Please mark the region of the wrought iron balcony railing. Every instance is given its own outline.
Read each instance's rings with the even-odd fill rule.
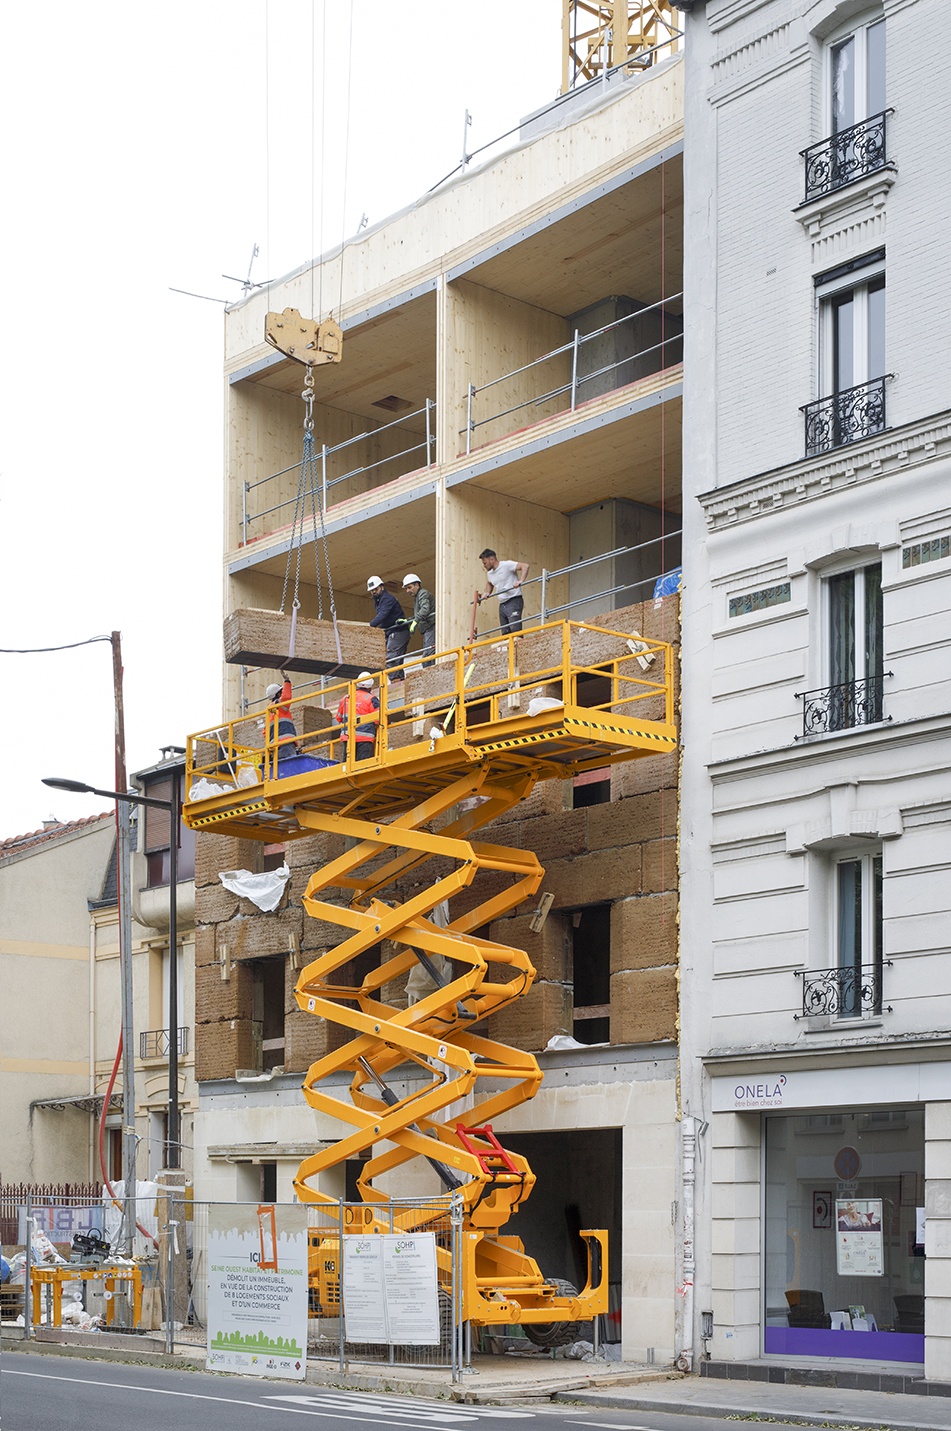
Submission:
[[[829,969],[816,972],[796,971],[796,977],[802,979],[802,1012],[793,1018],[825,1016],[840,1019],[859,1019],[876,1017],[885,1012],[892,1012],[891,1006],[882,1006],[882,969],[891,966],[891,960],[885,960],[873,964]]]
[[[882,432],[886,424],[885,383],[893,375],[887,374],[865,383],[837,392],[801,407],[805,420],[805,456],[812,457]]]
[[[805,162],[805,203],[812,201],[886,167],[886,118],[893,110],[887,109],[843,130],[800,152]]]
[[[885,676],[892,676],[892,671],[881,675],[796,694],[796,699],[803,700],[803,737],[877,723],[883,721],[883,685]]]
[[[139,1056],[143,1059],[168,1057],[170,1046],[169,1029],[160,1029],[140,1032],[140,1043]],[[180,1026],[177,1031],[177,1051],[180,1056],[187,1054],[189,1045],[189,1027]]]

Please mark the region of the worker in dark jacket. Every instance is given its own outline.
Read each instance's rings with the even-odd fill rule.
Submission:
[[[386,668],[394,670],[390,680],[403,680],[402,661],[410,639],[409,625],[402,607],[396,597],[387,592],[381,579],[375,575],[368,578],[367,589],[373,598],[376,610],[374,616],[369,623],[371,627],[383,629],[386,640]]]
[[[407,573],[402,582],[403,591],[414,600],[413,616],[408,623],[410,635],[419,629],[422,640],[422,658],[433,655],[435,648],[435,600],[432,594],[422,586],[420,577],[414,573]],[[424,659],[422,664],[430,667],[433,663]]]

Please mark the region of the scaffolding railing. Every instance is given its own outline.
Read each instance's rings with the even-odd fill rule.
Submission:
[[[665,569],[645,578],[620,582],[596,592],[578,596],[556,605],[548,605],[548,589],[552,582],[592,566],[639,552],[658,545],[663,549],[664,544],[680,540],[682,531],[678,528],[659,537],[584,559],[557,569],[543,568],[539,576],[526,579],[520,583],[521,590],[540,585],[540,612],[522,617],[522,628],[534,629],[535,625],[544,625],[554,617],[594,601],[605,600],[622,592],[626,594],[647,587],[654,589],[667,573]],[[481,632],[484,638],[503,631],[499,624]]]
[[[669,365],[665,360],[668,350],[683,343],[683,333],[673,333],[657,342],[586,373],[579,373],[579,356],[584,345],[599,339],[607,333],[658,309],[665,311],[668,305],[683,299],[683,292],[678,292],[604,325],[590,334],[582,334],[576,327],[571,340],[527,363],[479,386],[470,383],[467,390],[466,455],[471,454],[473,433],[479,428],[525,409],[568,395],[568,403],[559,411],[574,411],[579,401],[586,400],[581,392],[583,385],[656,352],[661,352],[661,362],[657,371],[664,371]],[[479,394],[559,358],[566,358],[570,354],[570,376],[568,380],[478,420],[474,419],[474,400]]]
[[[413,471],[432,466],[435,460],[435,402],[427,398],[424,406],[379,427],[374,427],[334,445],[322,444],[319,451],[320,480],[318,485],[309,489],[303,494],[305,498],[315,498],[319,495],[321,507],[326,510],[328,493],[343,483],[381,468],[387,464],[420,452],[425,453],[425,460]],[[425,432],[420,441],[381,458],[374,462],[362,464],[334,477],[328,477],[328,460],[337,454],[395,428],[405,428],[407,421],[421,417],[425,419]],[[244,482],[242,494],[242,544],[248,544],[250,525],[294,506],[300,499],[299,495],[292,496],[256,512],[249,512],[249,498],[251,493],[301,468],[299,462],[252,482]]]
[[[550,688],[563,705],[673,725],[673,666],[666,642],[630,638],[630,633],[590,623],[557,620],[533,629],[531,643],[516,634],[483,638],[464,647],[434,653],[424,664],[433,670],[432,691],[406,694],[403,668],[393,668],[373,674],[381,708],[376,714],[376,736],[370,755],[362,759],[355,725],[366,717],[341,718],[341,704],[346,698],[348,710],[357,711],[355,680],[333,680],[294,696],[287,706],[298,733],[279,735],[274,705],[188,737],[186,761],[186,806],[229,790],[252,793],[255,787],[290,775],[294,756],[325,762],[327,769],[310,773],[316,783],[337,781],[344,771],[368,771],[386,762],[390,751],[431,738],[433,727],[448,730],[461,742],[477,744],[519,711],[522,698],[537,687]],[[608,679],[607,695],[596,704],[581,698],[578,684],[591,674]],[[304,730],[306,720],[318,711],[323,722],[318,729]],[[599,654],[594,662],[586,658],[586,650],[596,643]]]

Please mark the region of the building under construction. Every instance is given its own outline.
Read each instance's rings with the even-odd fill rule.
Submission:
[[[290,1198],[304,1158],[322,1196],[357,1197],[387,1142],[355,1136],[351,1157],[321,1156],[340,1139],[340,1122],[300,1083],[309,1068],[332,1068],[347,1031],[307,1006],[301,971],[335,969],[333,950],[364,935],[347,976],[393,1009],[406,1008],[414,960],[397,910],[415,909],[417,946],[449,957],[455,978],[425,1011],[453,1022],[460,1039],[530,1055],[545,1079],[492,1113],[511,1168],[530,1167],[535,1187],[518,1209],[517,1234],[548,1277],[585,1284],[584,1228],[608,1231],[609,1335],[628,1359],[669,1361],[675,1353],[678,1258],[677,580],[681,502],[682,63],[674,45],[648,49],[587,81],[576,32],[568,88],[560,101],[523,121],[518,141],[498,158],[467,168],[416,205],[229,310],[226,321],[227,489],[225,718],[191,747],[192,776],[207,775],[210,791],[185,812],[197,829],[195,1196],[226,1200]],[[344,926],[366,820],[395,820],[410,809],[429,858],[394,869],[372,927]],[[239,748],[268,745],[268,688],[284,668],[293,676],[295,749],[339,762],[300,776],[258,765],[238,802],[210,788]],[[409,571],[436,597],[435,666],[421,662],[417,632],[397,671],[369,631],[371,574],[396,592]],[[265,342],[266,315],[290,310],[341,326],[342,361],[314,365],[312,388],[299,361]],[[379,675],[380,729],[373,760],[358,763],[328,718],[362,666]],[[474,602],[485,548],[531,568],[524,586],[524,633],[499,632],[498,604]],[[448,843],[474,829],[508,855],[448,888],[449,942],[433,932],[434,886],[450,877]],[[479,941],[517,953],[535,977],[521,999],[485,990],[476,969]],[[291,872],[281,903],[270,913],[221,886],[220,871],[275,869],[286,862]],[[431,1165],[396,1158],[378,1170],[391,1195],[423,1195],[439,1190]],[[405,1101],[428,1074],[408,1057],[387,1064],[386,1085]],[[485,1167],[485,1145],[462,1137],[457,1166]],[[463,791],[470,765],[487,785]]]

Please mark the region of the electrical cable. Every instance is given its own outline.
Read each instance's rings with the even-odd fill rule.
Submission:
[[[0,654],[38,654],[76,648],[98,642],[111,642],[111,636],[103,635],[72,643],[43,648],[0,648]]]

